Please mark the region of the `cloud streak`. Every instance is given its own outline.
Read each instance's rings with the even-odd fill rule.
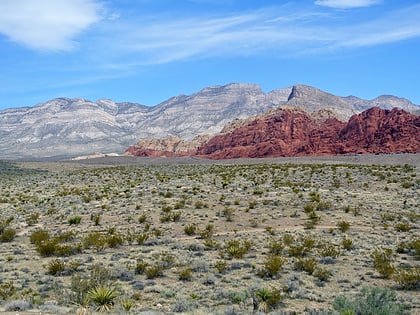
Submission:
[[[0,32],[11,40],[32,49],[46,51],[62,51],[71,50],[75,45],[74,38],[83,31],[87,29],[94,23],[101,19],[100,15],[101,5],[94,0],[14,0],[12,1],[0,1]]]
[[[354,8],[367,7],[375,5],[383,1],[379,0],[318,0],[314,2],[316,5],[329,7],[339,9],[349,9]]]
[[[116,33],[111,36],[114,40],[112,50],[115,55],[129,57],[141,64],[158,64],[190,59],[199,59],[211,57],[229,57],[268,54],[272,56],[286,57],[316,53],[327,53],[341,49],[352,49],[396,42],[420,36],[420,5],[415,5],[408,8],[393,12],[374,19],[356,22],[351,16],[347,19],[340,12],[333,14],[322,13],[312,9],[297,11],[292,8],[288,11],[283,7],[269,8],[227,16],[204,16],[173,19],[173,17],[162,16],[149,20],[144,19],[142,23],[134,22],[121,22]],[[356,5],[356,1],[347,1],[347,5]],[[114,29],[107,29],[107,32],[114,33]]]

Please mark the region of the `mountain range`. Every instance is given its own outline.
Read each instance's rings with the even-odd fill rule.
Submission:
[[[141,140],[167,138],[179,143],[195,143],[197,149],[206,140],[227,128],[236,129],[235,124],[242,124],[251,117],[277,110],[280,106],[304,110],[310,114],[327,115],[341,121],[346,121],[351,117],[374,106],[389,110],[396,107],[417,115],[420,113],[420,107],[403,98],[388,95],[380,96],[372,100],[364,100],[353,96],[339,97],[309,86],[297,85],[265,93],[257,84],[234,83],[223,86],[207,87],[192,95],[180,95],[169,99],[155,106],[146,106],[129,102],[119,103],[106,99],[102,99],[95,102],[82,99],[57,98],[35,106],[0,110],[0,158],[10,159],[47,158],[68,158],[96,153],[122,153],[128,147]]]

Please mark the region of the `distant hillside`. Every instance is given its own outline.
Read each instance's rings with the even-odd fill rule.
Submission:
[[[123,152],[127,147],[140,140],[173,137],[187,142],[200,135],[214,135],[220,132],[225,125],[237,119],[243,119],[275,109],[282,105],[304,109],[310,112],[327,109],[340,120],[346,120],[351,116],[375,105],[383,108],[398,107],[410,112],[420,112],[419,107],[406,100],[392,96],[382,96],[371,101],[363,100],[353,97],[339,97],[308,86],[299,85],[264,93],[258,85],[235,83],[230,85],[209,87],[191,95],[181,95],[173,97],[158,105],[150,107],[132,103],[118,103],[104,99],[93,102],[81,99],[58,98],[32,107],[17,108],[0,111],[0,159],[61,157],[66,158],[97,153]]]

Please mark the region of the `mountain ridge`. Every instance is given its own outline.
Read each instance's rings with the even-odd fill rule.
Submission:
[[[37,158],[59,156],[72,157],[97,153],[123,152],[127,147],[142,139],[176,137],[189,141],[200,135],[213,135],[218,133],[229,123],[237,119],[243,119],[275,109],[282,105],[305,108],[308,112],[326,108],[334,111],[339,119],[347,119],[353,114],[357,113],[370,106],[372,101],[353,98],[348,99],[331,94],[309,86],[297,85],[264,93],[259,85],[244,83],[232,83],[227,85],[207,87],[193,94],[175,96],[155,106],[146,106],[141,104],[126,102],[117,102],[107,99],[100,99],[95,102],[78,98],[58,98],[30,107],[13,108],[0,111],[0,157],[9,159],[20,158]],[[387,99],[409,111],[420,112],[420,107],[405,99],[384,96],[374,101],[383,107],[387,105]]]

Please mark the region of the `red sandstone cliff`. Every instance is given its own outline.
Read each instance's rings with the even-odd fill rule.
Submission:
[[[185,152],[179,151],[152,150],[148,148],[137,147],[138,155],[132,147],[127,150],[135,155],[148,156],[179,156],[192,155],[214,159],[221,159],[251,157],[271,157],[317,155],[331,155],[355,153],[390,153],[399,152],[416,153],[420,152],[420,117],[398,109],[384,110],[377,108],[372,108],[357,115],[353,115],[347,123],[325,115],[321,118],[309,114],[301,110],[291,109],[280,109],[249,121],[226,133],[215,136],[204,142],[194,151]]]

